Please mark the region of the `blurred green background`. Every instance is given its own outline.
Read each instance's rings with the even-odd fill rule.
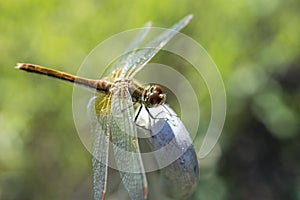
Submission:
[[[0,199],[92,199],[92,175],[91,156],[82,144],[76,132],[72,117],[72,85],[52,79],[24,73],[13,68],[17,62],[26,62],[39,64],[75,74],[86,55],[100,42],[115,34],[128,29],[142,27],[145,22],[152,20],[155,26],[168,27],[189,13],[194,13],[194,19],[182,32],[193,38],[206,49],[219,68],[223,78],[227,93],[228,106],[226,123],[218,145],[211,157],[201,162],[199,187],[191,199],[215,200],[220,199],[257,199],[261,200],[292,199],[300,199],[300,50],[300,2],[295,0],[279,1],[280,0],[212,1],[174,1],[170,0],[150,1],[95,1],[57,1],[13,0],[0,2],[0,89]]]

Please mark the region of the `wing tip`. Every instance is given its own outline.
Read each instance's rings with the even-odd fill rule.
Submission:
[[[149,28],[152,27],[152,21],[148,21],[144,26],[145,28]]]
[[[103,189],[102,194],[101,200],[104,200],[105,199],[105,195],[106,191],[104,190]]]
[[[143,187],[144,195],[144,199],[146,200],[148,196],[148,188],[146,183]]]
[[[188,15],[184,18],[184,20],[187,24],[188,23],[192,20],[193,16],[193,14],[190,14]]]

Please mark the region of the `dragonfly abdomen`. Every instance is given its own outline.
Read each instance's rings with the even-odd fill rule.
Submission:
[[[16,67],[18,69],[25,70],[23,71],[31,72],[48,76],[70,82],[93,89],[96,89],[98,92],[107,94],[112,86],[112,83],[108,81],[104,80],[96,80],[83,78],[76,76],[63,72],[44,67],[38,65],[22,63],[18,63]]]

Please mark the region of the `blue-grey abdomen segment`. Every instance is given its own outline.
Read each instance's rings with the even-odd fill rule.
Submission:
[[[171,155],[167,152],[165,156],[169,156],[177,154],[177,159],[169,165],[165,167],[160,170],[160,183],[163,188],[165,195],[173,199],[184,199],[188,197],[192,194],[196,187],[198,182],[199,174],[199,168],[197,156],[195,150],[188,133],[185,128],[181,121],[181,123],[176,122],[176,123],[166,120],[160,130],[154,135],[149,138],[150,145],[154,151],[158,150],[169,145],[173,145]],[[176,126],[183,126],[177,129]]]

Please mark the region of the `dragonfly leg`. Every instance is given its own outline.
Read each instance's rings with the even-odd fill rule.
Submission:
[[[142,105],[143,106],[142,104],[139,108],[138,112],[135,118],[134,122],[136,122],[139,115],[142,109]]]
[[[154,117],[150,112],[149,108],[145,106],[145,108],[149,115],[151,119],[155,120],[159,120],[161,119],[165,120],[169,122],[174,126],[178,126],[177,125],[173,119],[172,118],[173,117],[177,117],[177,115],[175,115],[169,112],[170,111],[163,106],[165,105],[162,105],[164,109],[168,112],[169,116],[171,116],[171,119],[170,118],[160,117]],[[160,111],[160,112],[155,115],[158,116],[166,111]]]

